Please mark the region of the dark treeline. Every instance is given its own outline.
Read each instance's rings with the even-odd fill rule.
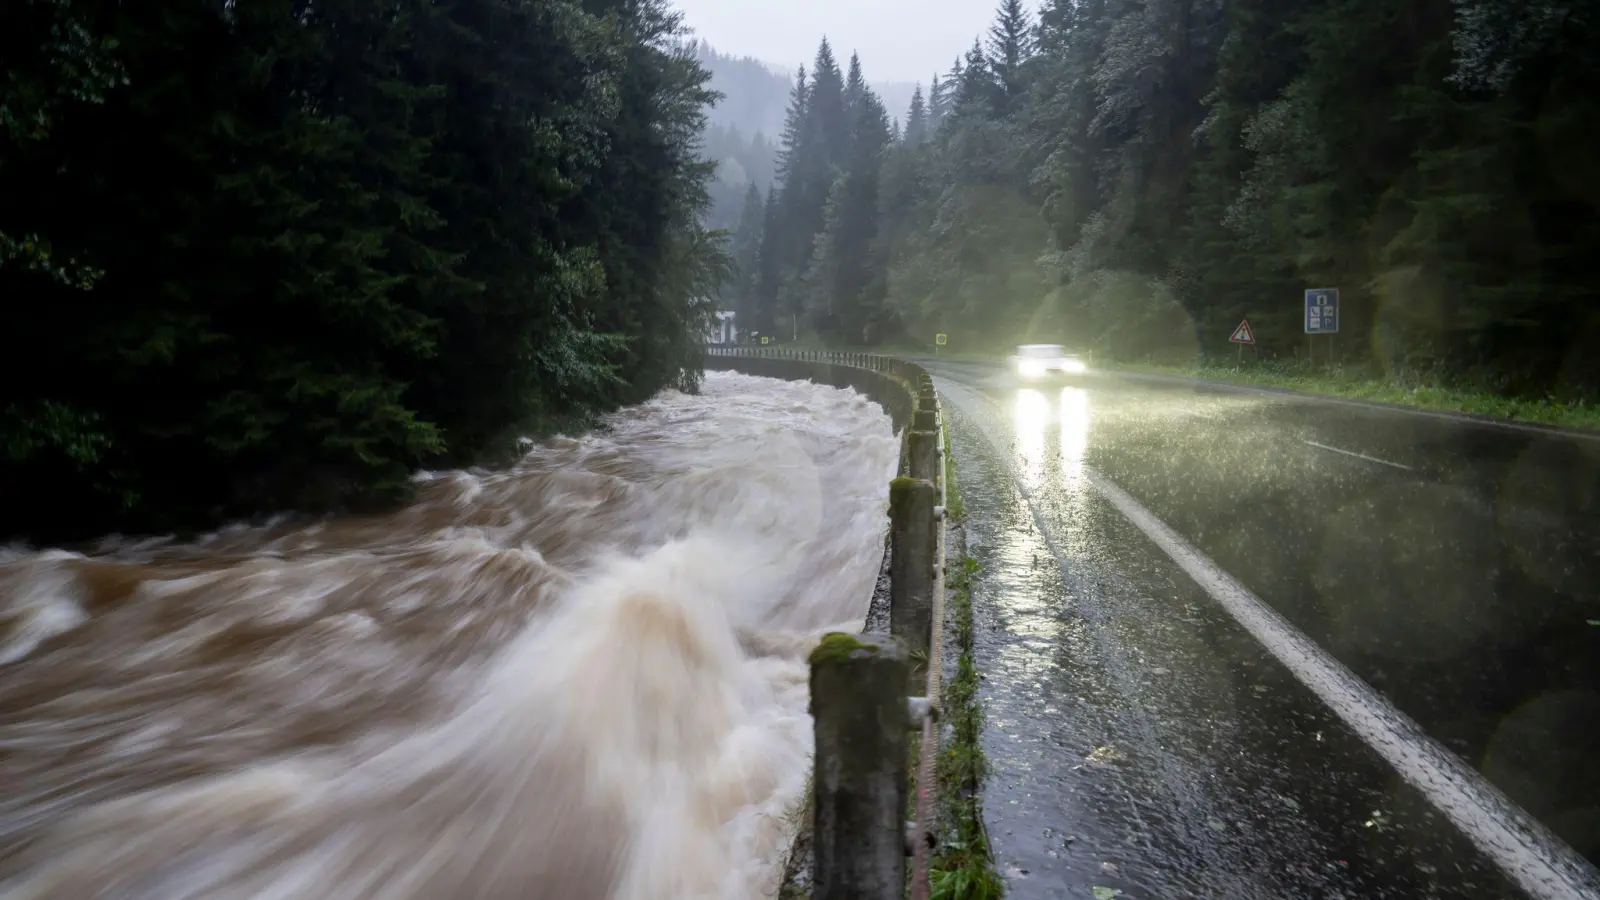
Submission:
[[[274,0],[198,0],[113,4],[81,0],[11,0],[0,10],[0,285],[7,349],[0,357],[0,534],[59,539],[109,529],[184,529],[267,509],[355,507],[404,495],[412,469],[491,459],[521,430],[541,431],[699,378],[699,343],[728,257],[701,222],[712,167],[698,156],[709,76],[681,46],[681,29],[663,0]]]
[[[1591,126],[1600,119],[1600,22],[1580,0],[1049,0],[1036,16],[1016,0],[1004,0],[991,30],[911,103],[897,137],[852,63],[844,76],[826,41],[790,97],[776,190],[749,198],[734,242],[740,273],[724,292],[747,327],[788,337],[793,327],[852,344],[907,339],[923,345],[941,330],[958,346],[987,348],[1022,339],[1057,340],[1122,359],[1189,362],[1229,353],[1228,334],[1248,315],[1266,359],[1304,355],[1301,297],[1306,288],[1340,287],[1344,306],[1338,355],[1396,378],[1469,383],[1515,394],[1594,394],[1600,374],[1600,156]]]

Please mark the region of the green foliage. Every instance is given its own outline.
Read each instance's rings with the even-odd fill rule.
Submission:
[[[679,20],[656,0],[455,0],[449,3],[285,0],[230,5],[194,0],[152,5],[20,0],[0,13],[0,287],[16,346],[0,362],[2,532],[55,540],[115,529],[189,529],[267,510],[356,508],[405,496],[415,467],[462,465],[505,453],[510,433],[540,430],[698,380],[698,342],[729,261],[718,236],[700,225],[712,168],[699,158],[709,76],[677,43]]]
[[[1107,359],[1193,366],[1233,358],[1228,336],[1248,316],[1265,359],[1297,360],[1307,355],[1300,298],[1307,287],[1338,286],[1343,294],[1339,356],[1379,369],[1398,382],[1427,378],[1524,398],[1591,399],[1600,393],[1600,271],[1587,262],[1600,250],[1600,154],[1582,126],[1600,115],[1600,22],[1573,0],[1527,5],[1504,0],[1336,0],[1332,2],[1048,0],[1035,16],[1005,0],[986,35],[905,112],[906,135],[877,156],[879,213],[867,262],[882,274],[835,287],[831,274],[842,202],[828,203],[828,186],[873,170],[843,139],[819,141],[821,112],[807,107],[781,145],[780,202],[761,261],[767,280],[757,299],[782,315],[797,296],[827,309],[810,324],[829,343],[893,343],[942,331],[960,335],[964,347],[994,349],[1024,341],[1060,341]],[[854,310],[884,325],[865,337],[844,326]],[[820,190],[810,172],[835,173]]]
[[[930,867],[931,895],[942,900],[994,900],[1004,895],[1004,885],[995,871],[982,816],[981,784],[987,773],[987,761],[980,744],[983,721],[982,706],[977,697],[979,678],[973,654],[973,617],[971,589],[979,564],[963,554],[947,584],[955,643],[959,653],[956,676],[945,684],[942,711],[944,720],[952,725],[951,736],[938,761],[943,817],[950,824]]]

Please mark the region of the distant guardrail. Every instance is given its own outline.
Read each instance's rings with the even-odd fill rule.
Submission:
[[[706,348],[709,366],[797,380],[804,378],[863,388],[884,406],[903,434],[900,474],[890,484],[890,633],[826,634],[810,657],[810,692],[814,731],[812,900],[900,900],[908,896],[906,857],[911,856],[909,898],[928,900],[930,851],[937,845],[935,808],[946,572],[944,422],[931,378],[921,366],[901,359],[869,353],[716,346]],[[909,799],[911,733],[920,729],[914,821],[903,821]],[[918,675],[924,680],[921,696],[909,693]]]

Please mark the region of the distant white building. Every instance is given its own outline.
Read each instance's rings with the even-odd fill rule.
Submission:
[[[727,344],[734,343],[737,338],[737,330],[735,324],[735,312],[726,310],[717,310],[716,315],[716,320],[707,335],[707,342],[711,344]]]

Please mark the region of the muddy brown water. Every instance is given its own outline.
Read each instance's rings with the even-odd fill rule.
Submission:
[[[391,515],[225,530],[193,543],[107,539],[93,554],[11,548],[0,555],[0,898],[561,898],[756,897],[772,889],[806,777],[810,747],[804,655],[823,631],[860,628],[878,570],[898,443],[881,408],[852,391],[713,372],[698,396],[672,392],[612,416],[596,433],[537,444],[511,471],[422,473],[418,500]]]

